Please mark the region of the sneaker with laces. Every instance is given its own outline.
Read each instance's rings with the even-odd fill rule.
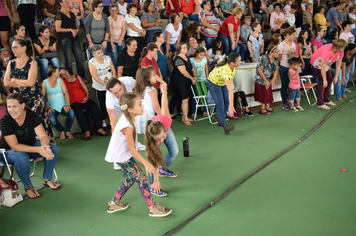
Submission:
[[[172,209],[160,206],[156,201],[150,208],[149,206],[149,216],[154,217],[164,217],[169,215],[170,213],[171,215]]]
[[[111,206],[109,202],[107,212],[110,213],[115,213],[113,212],[124,210],[128,208],[129,206],[129,204],[128,203],[124,203],[114,202],[113,204],[112,202]]]
[[[250,111],[248,112],[244,112],[245,114],[246,115],[251,117],[254,116],[252,112]]]
[[[298,106],[296,107],[298,111],[303,111],[305,110],[301,107],[303,106]]]
[[[282,109],[286,110],[290,110],[291,108],[289,104],[287,103],[283,105]]]
[[[161,169],[159,172],[159,177],[165,177],[176,178],[178,175],[174,172],[171,171],[167,169],[167,171],[163,172]]]
[[[114,163],[113,166],[114,170],[122,170],[122,168],[116,163]]]
[[[294,112],[298,112],[297,108],[296,107],[292,107],[291,109],[290,107],[290,111]]]
[[[155,193],[154,189],[151,189],[150,191],[151,195],[154,195],[159,197],[163,197],[167,196],[167,193],[161,189],[160,193],[158,194]]]

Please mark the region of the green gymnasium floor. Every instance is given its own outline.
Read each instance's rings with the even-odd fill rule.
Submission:
[[[105,211],[107,204],[123,180],[121,171],[114,171],[111,164],[104,160],[109,137],[94,137],[89,141],[83,141],[83,135],[76,134],[74,140],[58,141],[60,154],[56,169],[63,188],[55,192],[47,188],[40,190],[41,197],[33,200],[26,198],[20,203],[12,208],[0,207],[0,236],[31,235],[161,235],[179,224],[264,163],[303,137],[333,110],[322,110],[308,106],[302,96],[305,111],[296,113],[282,110],[280,105],[274,108],[277,112],[268,116],[259,115],[254,111],[255,117],[244,117],[240,120],[230,122],[235,125],[235,130],[229,135],[225,135],[221,127],[210,125],[207,121],[195,122],[192,127],[185,126],[176,119],[172,127],[177,139],[180,152],[170,169],[178,173],[179,177],[175,179],[161,178],[162,187],[169,195],[163,198],[153,197],[158,203],[173,209],[173,213],[165,218],[152,218],[148,216],[148,210],[136,184],[128,192],[121,201],[130,203],[130,207],[125,211],[109,214]],[[356,99],[336,112],[325,124],[302,143],[269,165],[186,225],[176,231],[171,235],[233,235],[260,236],[299,235],[303,236],[356,235],[356,211],[355,196],[356,161],[354,151],[355,136]],[[182,146],[182,137],[190,137],[190,158],[183,157]],[[36,176],[32,178],[35,185],[41,185],[41,173],[44,164],[39,164]],[[349,98],[356,96],[355,90],[347,94]],[[165,155],[167,150],[163,144],[162,150]],[[349,170],[345,173],[341,172],[342,167]]]

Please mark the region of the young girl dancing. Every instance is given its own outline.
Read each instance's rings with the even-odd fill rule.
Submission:
[[[160,185],[158,177],[159,168],[153,168],[159,164],[164,164],[163,161],[158,163],[153,161],[151,165],[146,159],[144,159],[136,148],[137,142],[137,136],[134,124],[135,116],[143,114],[143,107],[141,97],[135,93],[125,93],[120,98],[120,105],[122,113],[118,121],[111,138],[106,155],[105,160],[112,163],[115,162],[122,168],[123,172],[124,180],[112,199],[108,204],[107,212],[112,213],[118,211],[127,209],[129,205],[128,203],[121,203],[119,202],[128,189],[137,181],[142,195],[146,202],[149,209],[149,216],[154,217],[163,217],[169,215],[172,211],[171,209],[160,206],[159,204],[153,201],[147,183],[147,179],[144,173],[136,163],[134,158],[144,165],[147,173],[154,175],[155,182],[153,184],[153,189],[160,189]]]
[[[161,166],[159,172],[159,177],[169,177],[174,178],[178,176],[177,174],[169,170],[168,169],[177,155],[179,151],[177,142],[174,134],[171,128],[172,121],[169,110],[168,105],[167,84],[164,83],[160,85],[160,89],[162,93],[161,102],[161,114],[155,116],[147,122],[145,138],[146,142],[146,156],[147,160],[151,163],[159,163],[162,159],[162,154],[160,150],[159,145],[163,141],[169,151],[165,158],[164,162]],[[160,187],[159,189],[153,188],[158,185],[153,185],[154,181],[155,181],[152,175],[149,175],[150,179],[151,187],[151,194],[162,197],[168,195]],[[159,167],[154,165],[155,168]]]

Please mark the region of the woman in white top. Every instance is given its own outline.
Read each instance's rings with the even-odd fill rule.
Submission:
[[[349,15],[348,13],[349,18],[352,23],[351,30],[351,32],[354,36],[356,39],[356,6],[351,6],[349,10]]]
[[[137,49],[139,53],[141,52],[145,44],[145,42],[144,38],[146,34],[146,30],[142,27],[141,22],[141,20],[136,16],[137,12],[137,8],[135,3],[129,3],[127,7],[127,15],[125,16],[125,20],[127,24],[127,36],[131,37],[135,39],[137,43]]]
[[[118,15],[118,9],[116,5],[110,5],[109,9],[111,16],[108,18],[110,26],[110,37],[109,35],[110,41],[109,48],[111,52],[111,59],[116,69],[117,67],[118,54],[122,51],[125,46],[124,37],[126,33],[126,24],[124,16],[120,15]]]
[[[119,14],[125,17],[127,14],[127,2],[124,1],[126,0],[119,0],[117,3],[118,8],[119,12]]]
[[[108,115],[106,109],[105,103],[106,97],[106,92],[105,85],[108,80],[112,77],[116,77],[116,71],[110,57],[103,54],[103,51],[100,45],[95,45],[90,49],[94,57],[90,59],[88,64],[89,66],[89,71],[92,76],[93,81],[92,86],[95,89],[100,112],[103,120],[103,127],[106,127],[105,119],[106,119]]]
[[[172,13],[170,16],[170,23],[166,27],[164,33],[164,35],[166,39],[166,43],[165,47],[166,51],[166,55],[168,58],[168,66],[170,66],[171,59],[173,53],[174,57],[177,53],[177,51],[176,46],[180,43],[181,39],[183,26],[182,26],[181,22],[181,18],[179,14],[177,13]]]

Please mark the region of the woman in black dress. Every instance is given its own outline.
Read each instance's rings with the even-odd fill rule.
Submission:
[[[137,41],[133,38],[131,37],[127,39],[126,44],[124,48],[120,54],[119,53],[117,64],[117,77],[119,78],[123,76],[129,76],[135,79],[137,70],[139,67],[139,60],[140,56],[138,52],[137,51]]]
[[[191,89],[191,85],[196,83],[196,75],[192,65],[190,61],[186,55],[188,51],[188,43],[183,42],[177,45],[177,55],[174,60],[174,72],[175,76],[174,81],[177,88],[180,96],[182,100],[182,122],[186,125],[191,127],[193,120],[188,118],[188,109],[189,97]]]

